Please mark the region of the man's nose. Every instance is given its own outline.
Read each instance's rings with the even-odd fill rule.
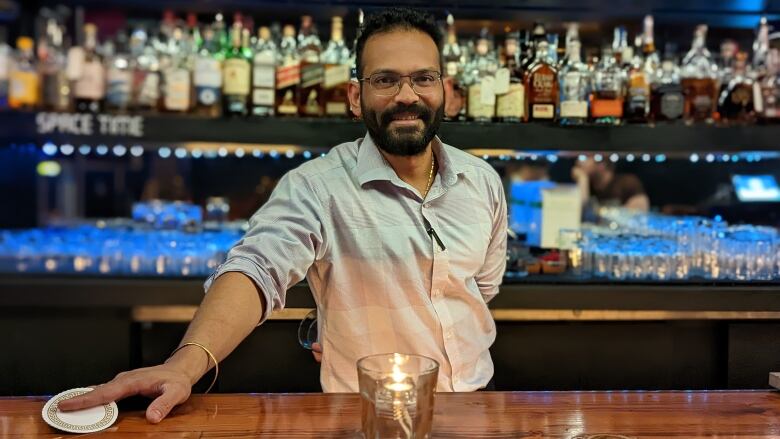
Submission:
[[[408,105],[413,104],[419,101],[419,97],[412,87],[411,80],[408,78],[401,78],[401,84],[400,89],[395,98],[396,102]]]

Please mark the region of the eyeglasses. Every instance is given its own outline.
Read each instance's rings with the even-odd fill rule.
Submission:
[[[377,96],[394,96],[401,91],[403,78],[409,78],[410,84],[414,92],[419,95],[424,95],[433,93],[440,82],[441,78],[441,73],[436,71],[423,70],[406,75],[402,75],[394,72],[381,72],[375,73],[365,78],[360,78],[359,81],[368,81]]]

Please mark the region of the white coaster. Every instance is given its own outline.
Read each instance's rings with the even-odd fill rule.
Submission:
[[[90,392],[95,389],[89,388],[76,388],[59,393],[51,398],[44,406],[42,410],[42,416],[46,423],[55,428],[70,433],[91,433],[103,430],[109,427],[116,421],[118,414],[118,409],[115,402],[91,408],[66,412],[60,411],[58,407],[59,402]]]

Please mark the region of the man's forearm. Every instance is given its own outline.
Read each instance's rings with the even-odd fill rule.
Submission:
[[[250,278],[239,272],[227,272],[216,279],[205,296],[181,343],[196,342],[207,347],[220,362],[231,353],[240,342],[250,334],[260,320],[266,305],[264,297]],[[174,365],[190,376],[193,384],[214,365],[204,351],[196,346],[188,346],[178,351],[168,362]]]

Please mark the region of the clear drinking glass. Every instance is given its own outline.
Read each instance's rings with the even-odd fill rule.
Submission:
[[[298,328],[298,343],[305,349],[311,350],[314,343],[318,341],[318,333],[317,310],[315,309],[307,314],[301,321]]]
[[[357,365],[361,403],[362,432],[366,439],[423,439],[430,438],[433,418],[434,395],[438,377],[439,364],[433,359],[419,355],[392,353],[368,356],[358,360]]]

